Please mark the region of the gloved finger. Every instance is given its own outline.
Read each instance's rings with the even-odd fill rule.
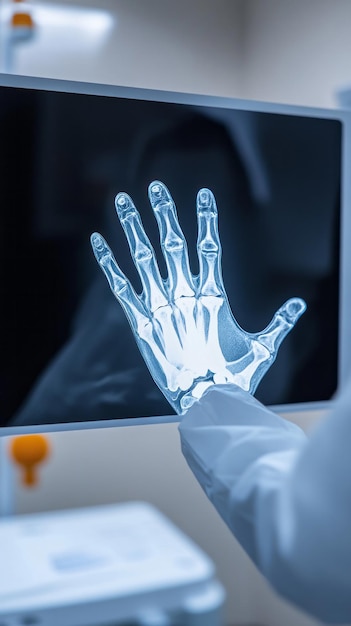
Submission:
[[[112,291],[124,310],[133,330],[136,334],[140,335],[140,329],[149,319],[143,303],[135,292],[133,288],[128,280],[120,269],[108,245],[104,239],[100,234],[95,232],[91,236],[91,243],[94,254],[98,263],[105,275]]]
[[[190,270],[186,241],[179,224],[175,205],[171,196],[168,190],[164,184],[158,181],[154,181],[149,186],[149,196],[150,202],[155,214],[159,229],[161,246],[168,270],[168,279],[169,291],[173,300],[185,296],[194,296],[195,292],[193,280]]]
[[[294,326],[299,318],[304,312],[306,309],[306,303],[300,298],[291,298],[282,305],[275,314],[271,322],[262,333],[257,333],[254,337],[269,350],[270,354],[274,356],[284,338]]]
[[[143,289],[142,298],[147,308],[153,311],[168,303],[164,286],[158,267],[153,248],[144,230],[139,213],[134,205],[132,200],[128,194],[121,192],[116,196],[115,205],[118,216],[127,238],[133,260],[137,269],[142,283]]]
[[[199,295],[212,296],[223,295],[225,291],[222,278],[221,263],[221,247],[218,229],[218,217],[215,199],[212,193],[209,189],[203,188],[198,192],[197,197],[198,236],[197,245],[199,263]]]

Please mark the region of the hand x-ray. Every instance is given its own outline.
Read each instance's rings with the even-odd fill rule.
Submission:
[[[34,88],[28,78],[26,85],[0,86],[1,289],[2,293],[1,322],[0,423],[7,428],[111,422],[132,418],[174,419],[212,383],[231,381],[241,384],[265,404],[286,407],[325,402],[333,396],[338,384],[340,297],[340,209],[342,121],[322,112],[237,102],[130,90],[95,88],[95,94],[86,86],[66,86],[58,81],[37,81]],[[127,316],[106,283],[91,250],[90,235],[95,232],[101,235],[93,245],[102,265],[105,241],[135,294],[136,314],[126,305]],[[177,350],[170,366],[155,369],[151,362],[164,339]],[[134,332],[146,309],[154,309],[152,339],[140,342],[142,332]],[[176,299],[176,313],[185,323],[187,337],[179,339],[180,325],[165,322]],[[166,221],[158,207],[157,193],[171,208]],[[199,345],[199,328],[207,323],[207,350]],[[152,263],[144,271],[143,251]],[[179,349],[187,356],[179,369]],[[157,315],[161,334],[154,334]],[[115,210],[116,195],[121,225]],[[159,388],[170,390],[165,397]]]
[[[118,265],[108,245],[98,232],[91,236],[93,250],[114,294],[122,306],[130,323],[136,341],[152,376],[160,389],[176,412],[182,414],[213,384],[235,384],[252,394],[274,360],[281,342],[307,307],[300,298],[291,298],[280,308],[267,328],[257,333],[246,333],[237,323],[230,308],[222,278],[221,261],[221,248],[218,231],[216,202],[210,190],[203,188],[197,193],[198,244],[199,276],[193,276],[190,269],[186,240],[179,224],[175,205],[169,192],[162,182],[154,181],[149,185],[149,198],[160,230],[160,242],[168,272],[166,281],[161,277],[153,248],[143,228],[140,216],[130,196],[120,192],[116,198],[116,209],[127,238],[132,256],[140,277],[143,289],[139,297]]]

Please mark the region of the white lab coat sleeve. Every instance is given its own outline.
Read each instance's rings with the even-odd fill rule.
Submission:
[[[186,413],[179,427],[183,452],[191,469],[221,516],[255,564],[280,594],[322,621],[336,623],[351,623],[351,387],[351,383],[333,409],[308,439],[300,428],[267,409],[248,393],[233,385],[212,386]]]

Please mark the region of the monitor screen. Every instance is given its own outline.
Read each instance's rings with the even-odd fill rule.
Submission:
[[[302,297],[308,308],[281,346],[276,360],[258,387],[256,397],[266,404],[283,407],[327,402],[337,390],[339,373],[340,315],[340,225],[342,206],[342,146],[344,123],[337,113],[276,106],[158,92],[15,78],[3,80],[0,88],[1,326],[0,426],[30,430],[31,426],[66,428],[69,423],[78,427],[152,418],[158,421],[177,419],[147,370],[120,305],[114,297],[92,254],[89,238],[94,230],[103,234],[137,293],[142,288],[114,207],[115,194],[123,190],[133,198],[156,252],[162,276],[166,276],[157,227],[146,193],[150,181],[162,180],[171,192],[188,245],[192,273],[198,272],[196,206],[196,193],[202,186],[212,190],[217,201],[222,252],[223,279],[233,314],[245,331],[256,332],[266,327],[276,310],[290,297]]]

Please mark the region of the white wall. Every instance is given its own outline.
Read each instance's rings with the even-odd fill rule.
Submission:
[[[335,90],[346,84],[351,84],[351,39],[350,35],[351,13],[351,1],[345,0],[243,0],[243,18],[244,40],[242,62],[242,94],[249,98],[269,101],[325,107],[335,106]]]
[[[16,53],[15,68],[17,73],[28,74],[83,81],[200,93],[231,95],[237,94],[238,70],[239,21],[236,17],[239,2],[235,0],[178,0],[174,2],[165,2],[161,0],[86,0],[60,0],[60,6],[89,6],[108,11],[114,18],[114,25],[106,40],[95,48],[92,56],[86,48],[75,46],[73,54],[68,29],[60,45],[51,56],[42,47],[45,33],[38,27],[37,38],[29,45],[19,45]],[[35,6],[53,7],[58,3],[53,0],[37,0],[33,5],[33,15],[35,19]]]
[[[351,81],[350,38],[351,1],[342,0],[179,0],[173,3],[162,0],[101,0],[88,3],[114,11],[117,19],[115,29],[93,59],[77,53],[73,58],[52,59],[43,57],[33,73],[53,77],[222,95],[239,96],[273,101],[330,106],[334,104],[333,93],[336,87]],[[227,613],[228,623],[260,623],[275,626],[307,626],[313,622],[277,599],[257,572],[208,502],[187,467],[180,451],[176,424],[54,434],[51,438],[53,453],[37,490],[27,493],[18,485],[15,493],[18,512],[91,505],[137,498],[151,501],[200,544],[216,562],[218,572],[228,591]],[[22,73],[31,73],[22,48]]]

